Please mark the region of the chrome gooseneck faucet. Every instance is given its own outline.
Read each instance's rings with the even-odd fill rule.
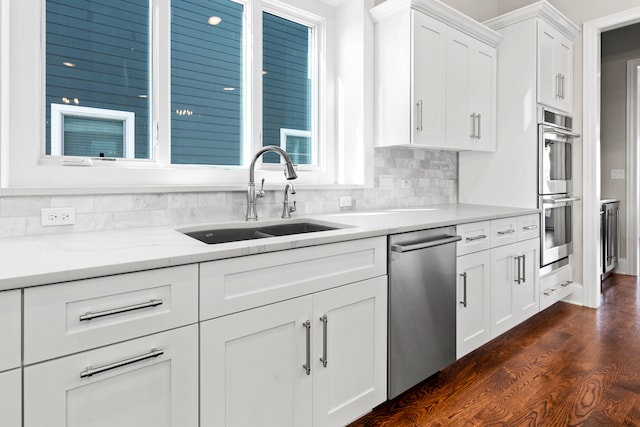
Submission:
[[[249,176],[249,181],[247,191],[247,209],[245,217],[245,221],[255,221],[258,220],[256,208],[256,197],[264,197],[264,192],[262,188],[257,194],[255,188],[255,164],[258,158],[267,152],[277,152],[285,161],[285,169],[284,173],[287,180],[292,180],[298,178],[290,158],[284,150],[277,146],[265,146],[255,154],[250,165]]]

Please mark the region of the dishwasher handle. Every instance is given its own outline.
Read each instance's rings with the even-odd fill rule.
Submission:
[[[418,242],[413,242],[405,244],[394,244],[390,246],[391,251],[396,252],[402,253],[417,250],[423,249],[440,245],[452,243],[462,240],[462,236],[451,236],[447,237],[433,240],[429,240]]]

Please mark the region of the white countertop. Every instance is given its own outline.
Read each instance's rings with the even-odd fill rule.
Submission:
[[[0,239],[0,290],[19,288],[192,263],[343,241],[499,218],[538,213],[538,209],[527,209],[476,205],[451,204],[414,208],[378,211],[349,212],[307,216],[291,219],[296,222],[304,218],[324,222],[341,224],[349,227],[337,230],[210,245],[201,242],[177,231],[187,226],[147,228]],[[255,222],[250,225],[265,225],[272,222],[280,223],[288,220],[272,219]],[[247,222],[241,221],[214,224],[246,226]],[[196,224],[187,227],[196,226],[201,229],[205,226]]]

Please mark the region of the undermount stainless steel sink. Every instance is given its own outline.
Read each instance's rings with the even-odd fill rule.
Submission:
[[[334,230],[347,227],[339,224],[328,224],[304,220],[306,221],[279,223],[273,223],[260,225],[256,224],[245,226],[232,227],[225,225],[219,227],[202,229],[189,229],[177,230],[184,234],[208,244],[215,244],[258,239],[282,236],[317,232]]]

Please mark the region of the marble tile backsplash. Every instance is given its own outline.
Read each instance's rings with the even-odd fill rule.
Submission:
[[[169,226],[243,219],[246,208],[246,193],[242,191],[221,191],[217,192],[193,192],[103,195],[14,197],[0,197],[0,238],[34,235],[108,230],[155,226]],[[293,216],[336,212],[342,210],[364,210],[400,208],[457,202],[457,174],[458,160],[457,153],[453,152],[396,147],[375,148],[374,165],[374,188],[368,189],[321,190],[300,190],[295,196],[297,210]],[[40,209],[51,207],[76,207],[76,224],[67,226],[41,227]],[[266,197],[258,201],[258,214],[260,218],[278,218],[282,209],[282,191],[267,191]],[[353,205],[349,208],[339,208],[338,201],[340,196],[351,196]],[[391,187],[380,188],[380,175],[392,177]]]

